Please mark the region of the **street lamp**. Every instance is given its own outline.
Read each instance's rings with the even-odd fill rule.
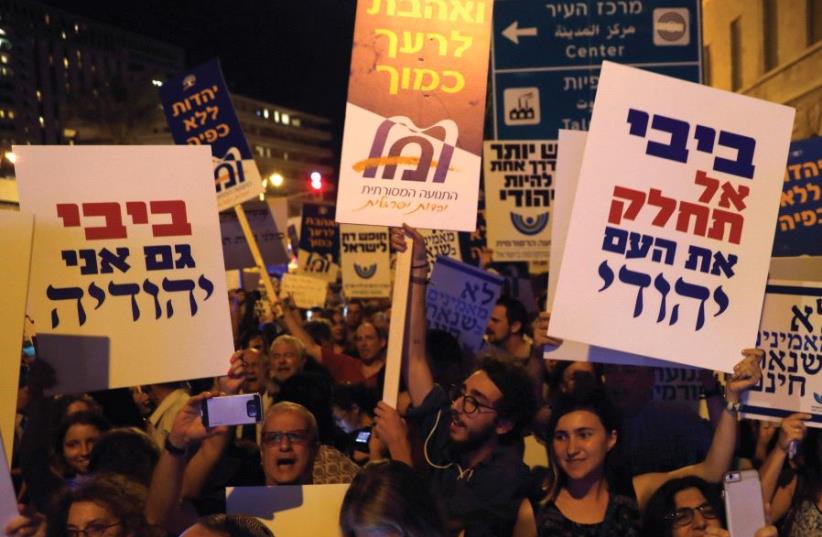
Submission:
[[[284,182],[284,179],[282,175],[278,173],[274,173],[269,177],[269,181],[273,187],[277,188],[281,187]]]

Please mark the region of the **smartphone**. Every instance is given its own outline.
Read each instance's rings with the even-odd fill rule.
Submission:
[[[765,526],[765,513],[759,476],[756,470],[728,471],[724,476],[724,496],[728,528],[731,535],[735,537],[753,537],[757,530]]]
[[[358,430],[354,443],[354,450],[367,453],[370,451],[368,445],[372,432],[370,428]]]
[[[262,421],[262,408],[261,399],[258,393],[209,398],[201,402],[201,411],[203,423],[206,427],[252,424]]]

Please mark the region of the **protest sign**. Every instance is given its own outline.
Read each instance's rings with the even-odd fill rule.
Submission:
[[[515,299],[522,303],[530,315],[536,316],[538,308],[534,291],[530,276],[528,263],[524,262],[493,262],[488,265],[487,269],[503,278],[503,287],[502,294]]]
[[[762,365],[763,376],[759,383],[746,393],[742,410],[746,417],[778,420],[794,412],[804,412],[814,416],[807,424],[816,427],[822,427],[822,378],[819,374],[822,369],[822,356],[818,351],[822,337],[822,282],[804,282],[770,279],[767,286],[757,346],[765,351]]]
[[[391,274],[390,267],[389,236],[388,229],[384,227],[367,226],[340,224],[341,246],[340,256],[341,260],[343,292],[346,298],[356,298],[389,297],[391,290]]]
[[[4,449],[4,444],[11,444],[12,439],[5,440],[6,437],[0,431],[0,527],[4,528],[12,519],[18,515],[16,496],[10,473],[10,464],[11,452]]]
[[[434,218],[439,229],[470,231],[474,229],[478,195],[493,1],[453,0],[423,7],[418,2],[403,6],[393,1],[365,0],[357,4],[337,203],[337,220],[344,223],[397,226],[406,223],[417,228],[430,228]]]
[[[555,197],[552,211],[551,248],[548,290],[547,311],[552,311],[557,281],[559,277],[570,219],[586,142],[587,133],[581,131],[559,130],[558,157],[556,166]],[[558,347],[545,347],[543,357],[546,359],[580,361],[588,361],[602,363],[666,367],[673,367],[677,364],[601,347],[591,346],[576,341],[566,340]]]
[[[551,325],[552,336],[685,364],[731,372],[741,349],[751,347],[755,341],[783,175],[794,114],[794,109],[615,64],[604,62],[591,128],[588,136],[561,266]]]
[[[483,342],[483,336],[493,309],[500,295],[503,283],[502,278],[472,266],[447,257],[439,257],[434,266],[426,294],[426,314],[429,329],[439,329],[451,333],[467,353],[477,354]]]
[[[291,242],[288,233],[289,224],[288,213],[288,198],[267,198],[266,201],[270,212],[273,218],[276,229],[280,232],[285,233],[282,237],[283,248],[289,257],[289,262],[292,256],[296,255],[296,249],[291,249]]]
[[[244,211],[254,238],[259,248],[266,266],[289,263],[289,258],[283,246],[283,239],[285,234],[279,231],[267,206],[262,206],[258,208],[248,208]],[[244,233],[236,213],[230,212],[220,213],[220,227],[222,240],[224,261],[226,270],[255,267],[256,263],[251,253]]]
[[[310,527],[310,534],[322,536],[335,536],[340,534],[339,517],[343,501],[349,484],[328,484],[326,485],[283,485],[264,487],[242,487],[226,488],[226,514],[243,514],[256,517],[271,530],[274,536],[305,535]]]
[[[300,234],[298,260],[299,272],[332,282],[336,281],[340,269],[339,252],[339,228],[334,219],[335,209],[333,205],[306,203],[303,206]]]
[[[457,259],[461,259],[460,250],[460,246],[458,233],[454,231],[448,231],[423,229],[419,231],[425,241],[426,250],[429,266],[433,266],[437,258],[441,256]]]
[[[703,388],[701,378],[703,371],[697,368],[665,367],[657,367],[653,392],[653,400],[675,402],[690,407],[696,414],[699,410]]]
[[[787,168],[785,174],[773,252],[773,256],[822,255],[822,173],[822,136],[795,142],[790,145]]]
[[[307,309],[314,307],[324,307],[327,298],[328,282],[324,280],[314,277],[300,274],[287,273],[283,275],[280,288],[280,297],[293,296],[296,307]]]
[[[72,393],[222,375],[233,346],[215,197],[209,182],[203,180],[211,171],[210,153],[207,147],[156,146],[14,146],[21,207],[35,215],[37,227],[33,243],[29,298],[30,314],[37,323],[39,354],[57,370],[57,392]]]
[[[214,59],[164,83],[159,92],[163,108],[173,137],[176,144],[209,145],[213,156],[213,175],[218,201],[218,209],[222,211],[254,198],[264,191],[260,175],[234,109],[218,60]]]
[[[0,257],[0,323],[3,328],[0,332],[0,377],[0,432],[5,443],[5,452],[11,461],[17,403],[17,397],[29,275],[33,225],[33,219],[31,214],[8,211],[0,211],[0,252],[5,252]]]
[[[524,141],[491,141],[484,144],[484,172],[488,243],[495,261],[547,261],[550,253],[551,225],[551,206],[553,194],[553,179],[556,162],[557,146],[553,141],[530,142]]]

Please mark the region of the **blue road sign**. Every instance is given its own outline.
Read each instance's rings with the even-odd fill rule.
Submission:
[[[609,60],[696,82],[701,82],[701,31],[699,0],[652,0],[560,2],[538,2],[534,0],[496,0],[493,24],[493,57],[494,133],[496,139],[555,139],[559,128],[588,130],[602,60]]]

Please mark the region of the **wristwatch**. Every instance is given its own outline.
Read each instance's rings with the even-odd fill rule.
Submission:
[[[173,444],[167,435],[164,442],[164,449],[172,455],[176,457],[185,456],[187,452],[187,448],[180,448],[174,445]]]

